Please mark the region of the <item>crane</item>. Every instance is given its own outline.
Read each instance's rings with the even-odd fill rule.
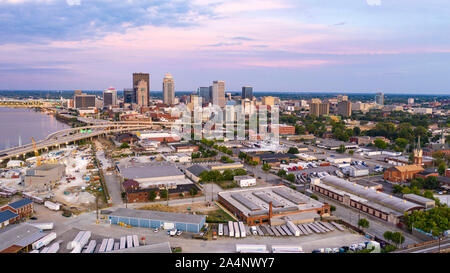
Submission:
[[[37,166],[40,166],[41,165],[41,161],[37,148],[36,143],[33,137],[31,137],[32,142],[34,151],[36,158],[37,162]]]

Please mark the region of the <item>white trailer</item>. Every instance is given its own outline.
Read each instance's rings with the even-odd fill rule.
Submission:
[[[113,238],[109,238],[107,244],[107,246],[105,252],[109,252],[113,250],[114,246],[114,240]]]
[[[78,243],[81,249],[88,243],[91,236],[91,232],[90,231],[86,231],[83,235],[81,239],[80,239]]]
[[[287,220],[286,225],[293,235],[297,237],[300,236],[301,232],[298,227],[291,222],[292,221],[288,221]]]
[[[81,253],[82,248],[81,248],[79,244],[77,244],[70,253]]]
[[[61,205],[57,203],[54,203],[50,201],[46,201],[44,202],[44,206],[45,206],[50,209],[53,210],[57,211],[61,209],[60,208]]]
[[[38,228],[42,230],[49,230],[53,229],[54,225],[53,221],[48,223],[30,223],[30,225],[31,225]]]
[[[73,241],[70,241],[67,245],[67,249],[73,249],[79,242],[83,236],[85,232],[86,231],[80,231],[76,236]]]
[[[104,238],[106,239],[103,239],[98,252],[101,253],[105,252],[107,244],[108,244],[108,239]]]
[[[57,253],[58,249],[59,251],[60,245],[58,242],[56,242],[54,243],[50,246],[48,252],[46,253]]]
[[[240,238],[240,233],[239,226],[238,222],[233,222],[234,228],[234,232],[235,238]]]
[[[218,227],[218,235],[221,236],[223,235],[223,224],[220,223]]]
[[[119,250],[120,248],[120,243],[119,242],[115,242],[114,245],[113,250]]]
[[[126,242],[127,240],[125,236],[122,236],[120,239],[120,249],[122,249],[126,248]]]
[[[49,249],[49,247],[45,247],[39,252],[42,253],[47,253]]]
[[[39,250],[33,250],[29,252],[27,253],[39,253]]]
[[[244,222],[239,222],[238,225],[239,225],[240,233],[240,237],[244,238],[245,236],[246,238],[246,229],[243,223]]]
[[[127,248],[133,248],[133,240],[131,235],[128,235],[127,238]]]
[[[304,252],[301,246],[293,245],[273,245],[272,248],[272,253],[304,253]]]
[[[229,235],[230,237],[234,237],[234,225],[232,221],[229,221],[228,224]]]
[[[133,240],[133,246],[135,247],[139,247],[139,240],[137,235],[134,235],[132,236]]]
[[[91,240],[88,245],[86,249],[82,252],[85,253],[93,253],[97,244],[95,240]]]
[[[244,244],[236,244],[236,252],[241,253],[266,253],[267,251],[267,246],[265,245]]]
[[[53,232],[49,234],[40,239],[32,244],[32,249],[38,249],[44,246],[46,246],[57,237],[55,232]]]

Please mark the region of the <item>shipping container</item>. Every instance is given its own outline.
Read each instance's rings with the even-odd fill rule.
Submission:
[[[218,227],[218,235],[221,236],[223,235],[223,225],[221,222]]]
[[[114,240],[113,238],[109,238],[107,244],[107,246],[105,252],[109,252],[113,250],[114,244]]]
[[[234,232],[235,238],[240,238],[240,233],[239,226],[238,222],[235,222],[233,223],[234,227]]]
[[[54,223],[50,222],[48,223],[30,223],[30,225],[31,225],[38,228],[42,230],[49,230],[53,229],[54,225]]]
[[[108,242],[108,239],[104,238],[106,239],[103,239],[100,247],[98,252],[101,253],[105,252]]]
[[[245,236],[246,238],[246,229],[243,223],[244,222],[239,222],[238,225],[239,225],[240,233],[240,237],[244,238]]]
[[[46,253],[57,253],[60,247],[60,245],[57,241],[56,243],[54,243],[50,246],[48,252]]]
[[[139,240],[137,235],[133,235],[132,238],[133,236],[133,246],[135,247],[139,247]]]
[[[272,248],[272,253],[304,253],[304,252],[301,246],[293,245],[273,245]]]
[[[53,210],[58,211],[60,208],[60,204],[51,202],[52,201],[46,201],[44,202],[44,206],[45,206],[50,209]]]
[[[125,236],[124,236],[120,238],[120,249],[122,249],[126,248],[126,242],[127,240]]]
[[[57,237],[55,232],[53,232],[49,234],[40,239],[32,244],[32,249],[38,249],[44,246],[46,246]]]
[[[286,225],[293,235],[297,237],[300,236],[301,233],[297,226],[292,223],[291,221],[287,221],[286,224]]]
[[[95,240],[91,240],[88,245],[86,249],[82,252],[85,253],[93,253],[97,244]]]
[[[228,225],[229,235],[230,237],[234,237],[234,225],[232,221],[228,221]]]
[[[266,245],[262,245],[244,244],[236,244],[236,252],[241,253],[266,253],[267,251],[267,247]]]
[[[127,248],[133,248],[133,240],[131,235],[128,235],[127,238]]]

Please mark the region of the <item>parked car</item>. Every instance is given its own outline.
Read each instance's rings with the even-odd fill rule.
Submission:
[[[30,220],[37,220],[39,218],[35,217],[30,217]]]
[[[182,231],[178,230],[176,233],[177,236],[180,236],[182,233]]]
[[[155,232],[159,232],[159,228],[155,228],[154,231]]]
[[[340,253],[339,248],[333,248],[332,251],[332,253],[339,253],[339,251]]]

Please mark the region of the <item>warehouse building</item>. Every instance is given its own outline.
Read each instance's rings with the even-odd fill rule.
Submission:
[[[35,167],[27,171],[24,179],[25,187],[30,189],[37,190],[50,190],[54,185],[58,181],[65,175],[65,170],[66,168],[64,164],[43,164],[43,165]]]
[[[122,177],[126,180],[133,180],[139,183],[139,187],[142,189],[149,188],[175,188],[179,185],[191,184],[193,182],[188,179],[187,180],[185,176],[173,163],[163,162],[156,163],[121,163],[116,166],[118,170]]]
[[[250,156],[252,160],[257,162],[259,164],[267,164],[276,166],[277,165],[289,163],[293,162],[297,162],[300,160],[299,159],[296,155],[288,153],[248,153],[248,156]]]
[[[241,176],[235,176],[233,179],[241,188],[244,187],[256,186],[256,178],[253,177],[248,175],[243,175]]]
[[[204,225],[206,221],[206,215],[200,215],[177,213],[166,212],[147,210],[137,210],[124,208],[120,208],[107,215],[108,218],[111,224],[117,224],[122,223],[136,227],[153,228],[158,228],[171,229],[175,228],[182,231],[198,233]]]
[[[405,212],[409,213],[416,210],[423,210],[424,206],[390,195],[378,191],[372,188],[362,186],[334,176],[326,176],[319,179],[314,179],[311,183],[311,190],[355,209],[373,216],[382,220],[396,225]]]
[[[242,163],[238,162],[234,163],[216,164],[205,165],[195,164],[190,167],[186,169],[186,176],[195,182],[199,182],[200,180],[200,174],[205,171],[207,172],[212,171],[219,171],[222,173],[226,170],[230,170],[241,169],[244,167]]]
[[[437,201],[414,194],[405,194],[404,193],[403,198],[407,200],[421,205],[425,207],[425,209],[430,209],[435,207],[435,202]]]
[[[237,217],[241,221],[249,225],[260,225],[269,223],[273,225],[280,225],[286,223],[286,216],[288,216],[290,221],[297,224],[302,223],[313,222],[316,217],[323,216],[328,216],[330,207],[328,204],[324,204],[285,186],[273,186],[271,187],[263,187],[222,192],[218,192],[218,202],[222,205]]]
[[[47,235],[40,229],[31,225],[24,223],[16,225],[11,225],[3,229],[0,229],[0,253],[10,253],[27,252],[31,249],[31,245],[35,242]]]

